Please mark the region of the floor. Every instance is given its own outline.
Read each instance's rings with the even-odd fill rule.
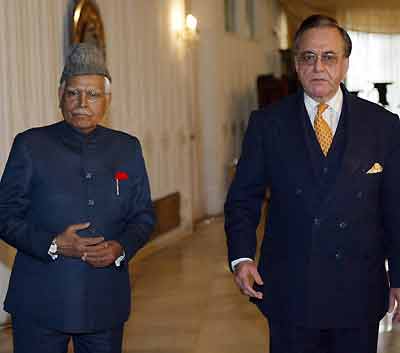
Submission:
[[[245,352],[266,353],[268,340],[266,322],[253,305],[239,293],[234,284],[226,263],[226,251],[222,219],[217,219],[201,224],[193,235],[147,257],[134,264],[134,297],[133,314],[126,325],[124,341],[124,353],[241,353]],[[379,353],[392,353],[400,351],[400,328],[390,326],[389,317],[382,321],[379,343]],[[11,330],[1,330],[0,335],[0,353],[12,353]]]

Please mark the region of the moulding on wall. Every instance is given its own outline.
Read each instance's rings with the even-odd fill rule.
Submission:
[[[179,226],[181,222],[180,215],[181,198],[179,192],[176,192],[154,201],[153,204],[155,210],[157,223],[156,224],[155,230],[151,236],[152,240],[160,234],[168,232]]]

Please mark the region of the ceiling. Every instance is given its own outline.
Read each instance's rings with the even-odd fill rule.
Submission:
[[[364,8],[377,9],[377,0],[281,0],[282,3],[303,4],[307,7],[317,9],[328,10],[328,11],[352,8]],[[400,0],[379,0],[379,9],[385,8],[390,9],[400,9]]]
[[[312,14],[319,13],[328,15],[336,18],[341,25],[347,29],[366,32],[387,33],[400,33],[400,0],[306,0],[280,0],[283,7],[286,11],[289,24],[289,31],[293,31],[305,18]]]

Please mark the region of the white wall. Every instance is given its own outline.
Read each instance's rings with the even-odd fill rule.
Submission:
[[[57,83],[62,60],[63,47],[63,22],[67,7],[67,0],[35,0],[30,1],[16,0],[0,0],[0,40],[2,51],[0,58],[0,124],[1,128],[0,149],[0,172],[2,172],[11,146],[12,140],[16,133],[31,127],[47,124],[57,120]],[[6,315],[1,309],[8,283],[9,273],[15,251],[1,242],[0,247],[0,324],[6,320]]]
[[[256,24],[256,34],[254,39],[247,39],[244,33],[244,0],[236,0],[238,14],[237,21],[238,25],[237,33],[226,33],[224,27],[224,1],[206,0],[192,0],[192,12],[198,17],[200,29],[200,39],[198,44],[199,60],[199,111],[202,128],[203,164],[202,173],[203,183],[207,197],[205,201],[205,212],[210,215],[221,213],[228,183],[228,169],[233,159],[239,156],[241,142],[250,112],[257,107],[256,84],[256,79],[259,74],[272,73],[279,75],[278,39],[276,35],[277,23],[281,9],[277,0],[255,0]]]
[[[113,80],[113,98],[109,121],[111,126],[138,136],[142,143],[150,180],[153,198],[159,198],[176,191],[181,193],[183,205],[182,214],[185,224],[189,224],[191,220],[190,134],[190,117],[188,113],[188,91],[191,86],[192,73],[189,72],[188,51],[184,43],[178,39],[177,33],[173,30],[174,18],[184,20],[184,0],[134,0],[113,1],[105,0],[97,0],[103,16],[106,33],[108,59]]]

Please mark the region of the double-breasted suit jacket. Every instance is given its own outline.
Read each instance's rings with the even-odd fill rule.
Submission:
[[[0,237],[18,250],[12,272],[4,308],[13,315],[29,318],[38,322],[41,326],[69,332],[88,332],[111,328],[124,322],[128,317],[130,310],[131,295],[127,263],[146,242],[155,222],[146,170],[139,142],[135,137],[99,126],[88,135],[80,133],[65,122],[61,122],[46,127],[31,129],[16,136],[0,185]],[[104,236],[105,240],[117,240],[125,251],[125,260],[120,267],[114,265],[104,268],[95,268],[79,259],[60,256],[54,261],[48,253],[52,239],[69,225],[90,222],[90,228],[79,232],[81,236]],[[119,181],[119,190],[117,194],[115,174],[122,171],[129,178]]]
[[[269,319],[288,321],[300,325],[323,328],[354,327],[381,319],[387,310],[389,281],[392,287],[400,287],[400,123],[398,117],[379,106],[351,95],[342,87],[344,95],[342,112],[332,145],[327,157],[323,156],[305,108],[303,91],[261,111],[253,112],[249,122],[236,175],[230,188],[225,206],[227,242],[230,261],[240,258],[254,258],[256,249],[256,232],[266,188],[270,187],[271,195],[266,227],[258,266],[264,285],[255,287],[263,293],[263,300],[252,299]],[[390,270],[387,276],[384,259],[388,260]]]

